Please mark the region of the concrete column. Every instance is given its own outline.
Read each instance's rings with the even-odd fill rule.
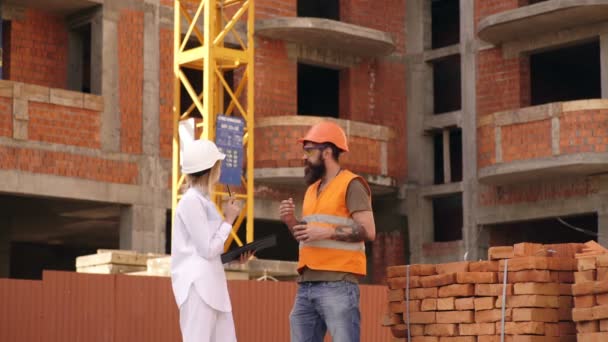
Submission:
[[[468,260],[475,260],[485,257],[481,254],[480,243],[480,233],[475,219],[478,183],[477,178],[477,138],[476,86],[477,68],[476,70],[477,50],[475,27],[475,0],[460,0],[460,21],[461,41],[460,45],[461,59],[462,114],[463,178],[463,241]]]
[[[601,74],[601,82],[602,98],[608,98],[608,34],[605,33],[600,36],[600,52]]]
[[[103,7],[102,42],[102,72],[103,78],[101,82],[101,93],[104,99],[104,111],[101,118],[101,138],[102,150],[108,152],[120,152],[120,122],[119,95],[119,84],[118,41],[118,28],[119,12],[109,5]]]
[[[136,205],[126,206],[121,209],[120,228],[120,249],[133,250],[141,252],[164,253],[166,214],[166,209],[157,207]]]
[[[0,278],[8,278],[10,275],[10,247],[11,233],[10,235],[11,227],[11,221],[9,217],[0,217]]]
[[[606,212],[599,212],[598,215],[598,243],[604,247],[608,247],[608,211]]]
[[[431,201],[420,195],[421,187],[433,184],[433,143],[431,137],[424,134],[424,119],[432,112],[433,100],[432,69],[423,59],[423,52],[430,47],[430,2],[423,0],[414,0],[406,2],[406,22],[407,40],[406,44],[408,48],[406,74],[407,117],[408,155],[408,181],[401,192],[406,194],[406,203],[408,219],[411,263],[422,262],[422,247],[424,243],[433,242],[433,217]]]
[[[159,156],[159,143],[160,127],[159,114],[160,109],[159,90],[160,64],[160,52],[159,41],[160,37],[159,0],[145,0],[144,9],[144,26],[143,71],[144,71],[143,80],[143,151],[145,155]]]

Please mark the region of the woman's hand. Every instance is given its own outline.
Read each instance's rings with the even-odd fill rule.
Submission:
[[[239,201],[237,201],[234,197],[230,197],[227,202],[224,206],[224,221],[229,224],[232,225],[240,213],[241,211],[241,207]]]
[[[249,261],[250,260],[255,258],[255,252],[253,251],[249,251],[240,255],[240,263],[243,264]]]

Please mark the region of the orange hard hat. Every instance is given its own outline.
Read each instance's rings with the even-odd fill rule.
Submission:
[[[336,147],[345,152],[349,152],[346,135],[340,126],[333,122],[329,121],[323,121],[312,126],[305,136],[305,137],[298,139],[299,142],[309,141],[315,143],[321,144],[326,143],[333,143]]]

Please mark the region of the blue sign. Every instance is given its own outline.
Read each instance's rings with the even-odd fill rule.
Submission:
[[[239,118],[226,116],[222,115],[218,115],[216,123],[216,144],[221,152],[227,155],[221,166],[221,174],[220,181],[222,184],[235,185],[241,185],[241,181],[243,162],[243,144],[244,120]]]

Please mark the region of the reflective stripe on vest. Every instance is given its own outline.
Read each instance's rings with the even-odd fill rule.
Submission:
[[[300,242],[299,247],[300,249],[304,247],[311,247],[328,248],[352,251],[358,251],[365,252],[365,244],[362,242],[348,242],[332,240],[317,240],[319,241],[305,242]],[[351,219],[338,216],[318,214],[304,216],[303,220],[307,222],[314,222],[336,226],[353,226],[356,222]]]

